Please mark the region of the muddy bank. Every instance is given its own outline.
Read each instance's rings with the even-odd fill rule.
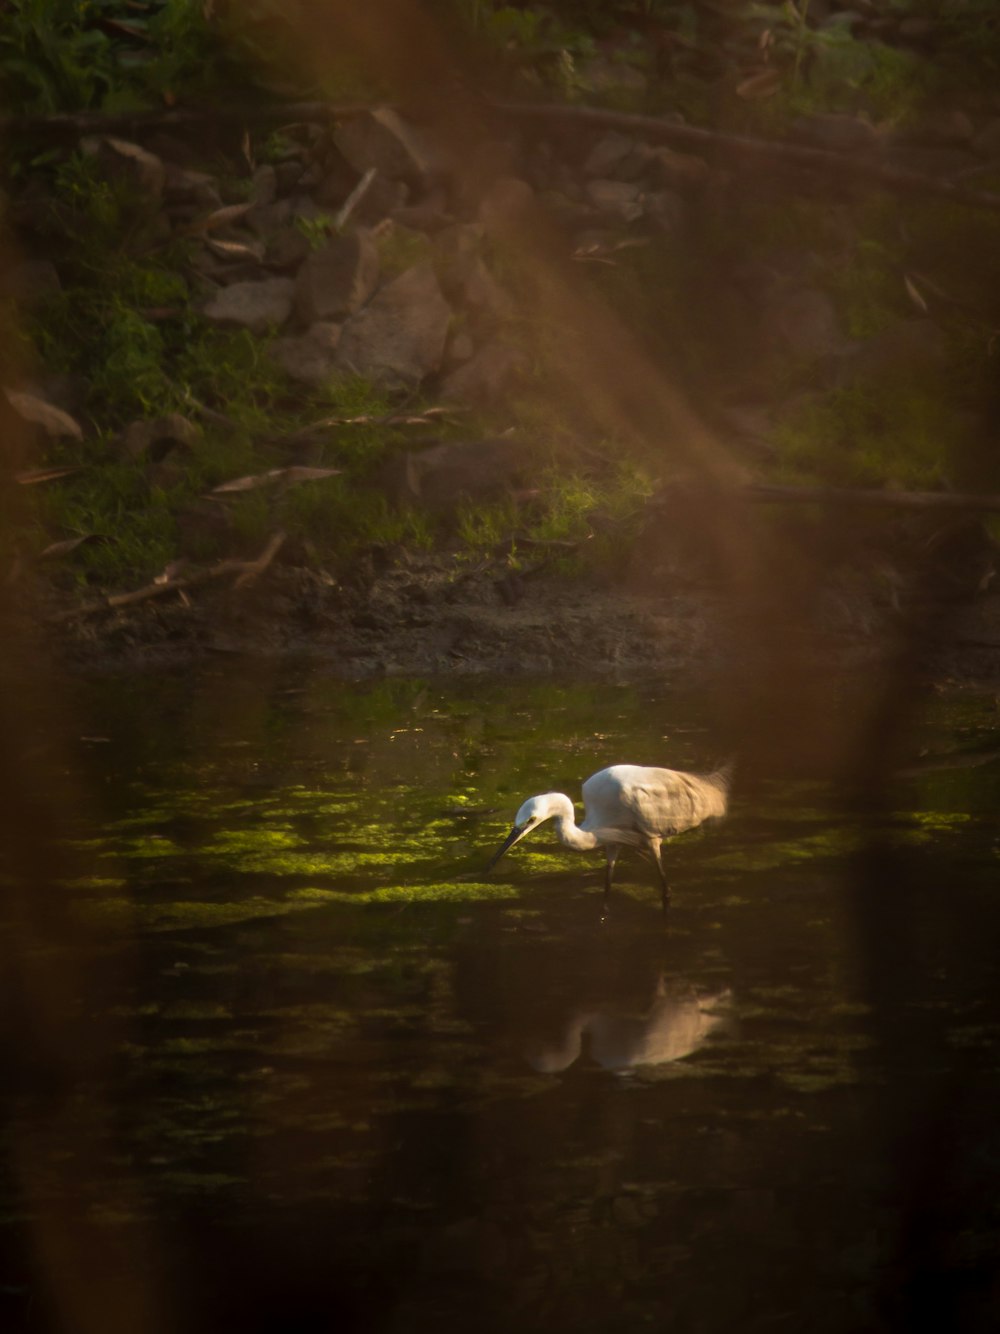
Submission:
[[[709,581],[678,577],[651,589],[542,571],[528,576],[460,564],[448,555],[404,555],[379,570],[376,552],[352,580],[337,582],[328,573],[278,564],[247,588],[215,585],[84,616],[70,595],[51,590],[44,596],[44,631],[54,655],[76,671],[121,670],[196,661],[216,654],[313,655],[326,659],[332,673],[354,680],[389,675],[656,676],[678,682],[708,677],[737,664],[747,645],[741,605]],[[1000,682],[1000,596],[901,604],[874,572],[869,580],[826,590],[803,625],[795,626],[796,652],[814,660],[817,668],[849,670],[891,659],[915,624],[922,627],[915,662],[931,679]]]

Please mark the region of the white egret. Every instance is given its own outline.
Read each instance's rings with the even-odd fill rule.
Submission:
[[[486,869],[491,870],[506,852],[543,822],[553,818],[557,836],[564,845],[582,851],[603,847],[606,857],[605,902],[611,890],[614,866],[622,847],[631,845],[649,853],[657,871],[664,907],[670,895],[660,854],[663,840],[726,814],[733,765],[729,763],[705,775],[666,769],[617,764],[593,774],[581,787],[586,815],[581,825],[576,825],[573,801],[564,793],[550,792],[528,798],[518,810],[513,829]]]

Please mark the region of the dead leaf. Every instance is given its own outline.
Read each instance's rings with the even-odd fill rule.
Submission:
[[[64,467],[40,468],[18,472],[14,476],[16,482],[20,485],[33,485],[59,479],[76,473],[82,470],[82,466],[68,466]]]
[[[271,470],[261,474],[244,476],[221,484],[213,488],[212,495],[244,492],[281,482],[292,484],[313,480],[321,480],[339,475],[342,470],[301,466],[290,466]]]
[[[60,558],[68,555],[84,544],[101,543],[108,540],[104,535],[91,533],[85,535],[55,542],[43,549],[38,556],[38,560]]]
[[[200,234],[233,224],[246,215],[254,205],[251,201],[238,204],[224,206],[214,210],[203,218],[194,220],[185,230],[185,234],[192,235]]]
[[[160,574],[154,577],[153,584],[160,585],[168,583],[175,579],[180,572],[187,567],[188,563],[184,558],[179,558],[169,563]]]
[[[99,18],[94,25],[111,37],[119,36],[140,41],[145,44],[150,44],[152,39],[145,29],[129,22],[112,18]]]
[[[915,306],[924,314],[929,314],[929,309],[928,304],[914,281],[909,275],[904,274],[904,284],[908,295]]]
[[[214,495],[246,492],[272,483],[282,470],[276,469],[268,473],[256,475],[249,475],[231,480],[220,484],[213,488],[210,494]]]
[[[322,480],[334,476],[340,475],[342,470],[338,469],[323,468],[306,466],[291,466],[278,471],[284,473],[284,480],[292,484],[312,480]]]
[[[602,262],[608,264],[614,264],[610,256],[626,249],[646,246],[650,244],[650,238],[642,237],[628,237],[610,243],[594,242],[578,247],[573,253],[573,259],[580,261]]]
[[[263,260],[265,251],[263,244],[257,242],[225,240],[206,236],[204,243],[210,251],[221,258],[236,260],[248,260],[259,261]]]
[[[28,392],[4,389],[7,400],[21,418],[41,427],[49,437],[68,437],[82,441],[83,433],[79,423],[66,412],[52,404]]]
[[[738,84],[735,90],[736,94],[746,100],[761,100],[777,93],[781,85],[781,75],[775,68],[767,68],[751,75]]]

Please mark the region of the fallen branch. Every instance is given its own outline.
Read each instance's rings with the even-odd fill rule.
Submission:
[[[932,511],[1000,512],[1000,495],[950,492],[925,492],[868,488],[842,488],[822,486],[798,486],[757,483],[749,483],[733,488],[708,489],[696,482],[679,481],[662,486],[649,502],[652,507],[666,507],[675,501],[697,497],[709,500],[714,493],[726,498],[741,496],[752,502],[833,506],[853,506],[873,508]]]
[[[872,181],[895,192],[937,196],[964,205],[1000,211],[1000,194],[966,188],[960,184],[885,165],[872,158],[775,141],[728,134],[654,117],[574,105],[544,104],[522,104],[502,102],[492,104],[494,109],[515,120],[560,122],[577,126],[617,130],[643,139],[680,145],[693,149],[711,149],[729,157],[757,160],[772,165],[786,165]]]
[[[655,117],[585,106],[538,103],[486,102],[486,109],[515,120],[559,122],[577,126],[617,130],[646,140],[680,145],[696,150],[712,149],[725,156],[781,164],[847,177],[870,180],[891,191],[945,198],[959,204],[1000,211],[1000,194],[967,188],[955,181],[945,181],[903,169],[886,166],[874,158],[770,140],[734,135]],[[0,133],[14,138],[33,133],[65,138],[96,134],[138,133],[150,129],[169,129],[203,124],[207,121],[238,125],[308,122],[333,122],[390,105],[385,103],[332,104],[314,101],[308,102],[229,107],[181,108],[128,114],[67,113],[35,117],[0,118]]]
[[[252,560],[228,558],[207,569],[182,577],[156,581],[126,593],[107,596],[55,614],[47,618],[50,623],[56,624],[120,609],[174,592],[184,594],[185,590],[232,575],[238,576],[233,588],[241,588],[267,570],[287,536],[279,530],[273,534],[259,556]]]
[[[257,559],[247,563],[245,568],[234,583],[234,589],[242,589],[259,577],[271,564],[286,539],[286,534],[279,529],[271,537],[267,545]]]
[[[97,112],[59,113],[41,116],[0,117],[0,134],[13,138],[25,135],[42,135],[55,138],[70,138],[96,134],[136,133],[150,129],[164,130],[204,125],[207,121],[236,125],[330,121],[375,110],[385,103],[354,103],[341,105],[312,101],[297,103],[260,103],[253,105],[193,107],[109,114]]]
[[[869,506],[885,508],[931,510],[956,510],[1000,512],[1000,495],[947,492],[930,492],[824,487],[805,487],[759,484],[749,484],[742,489],[751,500],[766,502]]]

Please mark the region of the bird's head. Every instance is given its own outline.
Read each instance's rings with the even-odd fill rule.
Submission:
[[[491,870],[510,849],[540,824],[558,814],[567,814],[572,820],[573,812],[572,803],[563,793],[547,793],[528,798],[518,810],[512,830],[500,848],[491,860],[486,869]]]

